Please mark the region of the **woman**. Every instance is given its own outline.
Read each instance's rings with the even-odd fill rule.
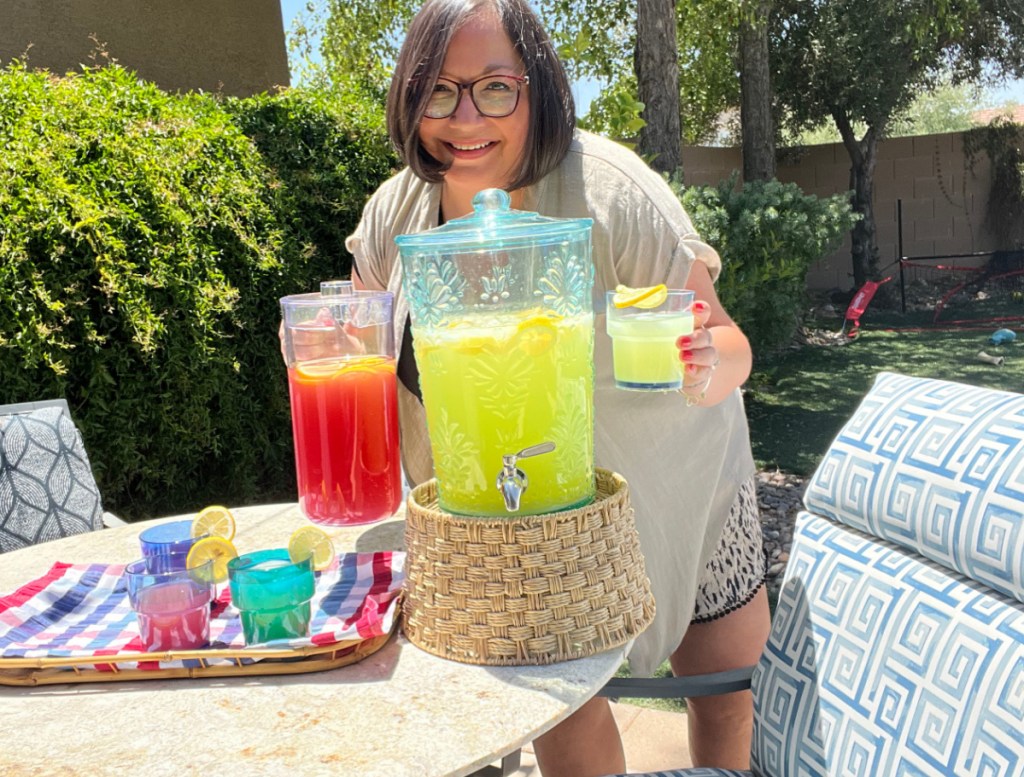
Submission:
[[[567,78],[550,41],[525,0],[428,0],[412,22],[397,63],[387,103],[388,133],[408,167],[381,186],[366,205],[360,225],[346,243],[353,256],[355,285],[396,291],[396,331],[403,332],[399,365],[403,463],[411,483],[431,478],[430,453],[394,236],[423,231],[472,211],[471,197],[483,188],[500,187],[510,192],[513,207],[555,217],[592,217],[596,299],[619,284],[638,287],[660,283],[696,291],[696,330],[677,342],[686,367],[683,394],[638,394],[613,388],[609,340],[599,314],[595,342],[596,463],[622,473],[630,483],[640,536],[657,604],[656,622],[636,640],[630,659],[634,674],[649,674],[668,656],[677,675],[717,671],[755,663],[768,634],[768,610],[748,432],[738,388],[750,373],[751,355],[747,340],[720,305],[712,282],[721,268],[717,252],[700,241],[682,207],[663,180],[624,147],[575,129],[575,111]],[[543,774],[558,777],[606,774],[625,769],[621,742],[607,701],[597,698],[534,743]],[[750,692],[689,702],[690,746],[695,763],[740,768],[748,763],[752,708]]]

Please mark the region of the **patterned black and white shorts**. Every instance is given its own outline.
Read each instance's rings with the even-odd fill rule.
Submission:
[[[718,548],[706,567],[698,587],[697,598],[692,623],[705,623],[722,617],[742,607],[751,601],[765,582],[767,567],[758,507],[755,475],[741,486],[725,524]]]

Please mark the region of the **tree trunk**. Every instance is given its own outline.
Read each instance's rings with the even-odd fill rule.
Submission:
[[[863,139],[857,140],[847,116],[839,111],[833,111],[833,116],[851,160],[850,183],[853,210],[862,214],[862,218],[854,227],[851,233],[854,288],[858,289],[868,280],[878,274],[878,251],[876,241],[877,229],[873,209],[873,179],[877,158],[878,133],[874,127],[869,127]]]
[[[876,241],[877,230],[873,208],[873,177],[875,168],[877,151],[877,141],[874,133],[869,133],[862,144],[863,152],[851,167],[851,188],[853,192],[853,209],[862,214],[862,218],[852,229],[852,259],[855,288],[859,288],[878,273],[878,251]]]
[[[660,172],[674,172],[681,167],[681,137],[678,53],[676,29],[675,0],[638,0],[637,15],[637,41],[634,56],[634,64],[638,85],[638,97],[645,105],[642,117],[646,123],[639,133],[638,152],[650,160],[651,167]]]
[[[776,174],[774,125],[771,112],[772,93],[769,64],[768,18],[771,5],[770,0],[761,0],[753,20],[741,22],[739,49],[741,85],[741,113],[743,176],[745,181],[766,181],[774,179]]]

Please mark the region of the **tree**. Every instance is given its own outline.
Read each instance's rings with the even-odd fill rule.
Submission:
[[[634,120],[642,111],[649,120],[655,107],[646,112],[642,100],[635,99],[641,91],[635,71],[639,14],[638,0],[536,0],[535,5],[557,45],[559,54],[574,79],[596,79],[604,88],[581,123],[586,128],[622,139],[622,129],[640,126]],[[739,104],[736,52],[739,12],[749,0],[679,0],[674,2],[679,80],[679,113],[683,143],[692,145],[710,140],[719,134],[719,118],[726,109]]]
[[[878,254],[873,206],[873,180],[879,142],[891,133],[894,121],[908,109],[917,93],[931,89],[946,70],[956,83],[979,79],[988,67],[996,72],[1018,75],[1024,72],[1024,17],[1016,0],[779,0],[770,23],[772,77],[777,99],[785,108],[784,120],[792,131],[818,126],[827,119],[835,123],[850,159],[854,209],[864,216],[852,230],[852,267],[856,288],[878,273]]]
[[[723,133],[721,117],[740,104],[740,84],[737,54],[739,24],[746,14],[745,7],[752,0],[678,0],[677,5],[677,34],[680,52],[680,93],[684,142],[691,145],[720,140]]]
[[[900,137],[937,134],[968,131],[976,125],[972,115],[984,101],[985,90],[977,84],[951,84],[948,77],[931,91],[922,93],[915,97],[910,107],[893,121],[888,137]],[[842,141],[833,122],[804,132],[790,141],[792,145],[809,145],[835,143]],[[857,127],[857,131],[863,131],[863,127]]]
[[[964,84],[954,85],[948,82],[939,84],[933,91],[918,96],[904,115],[897,117],[893,124],[892,136],[923,135],[966,131],[975,126],[973,115],[979,104],[981,89],[974,84]]]
[[[638,0],[635,57],[635,70],[640,101],[644,104],[643,118],[645,122],[639,133],[638,152],[649,159],[651,167],[660,172],[672,173],[681,167],[681,146],[679,78],[676,31],[675,0]]]
[[[300,24],[293,28],[289,48],[303,59],[305,80],[341,89],[356,95],[364,95],[370,99],[383,101],[387,91],[391,71],[403,38],[404,31],[420,3],[416,0],[311,0],[306,7],[306,14]],[[318,37],[322,64],[314,65],[313,45]]]
[[[745,181],[771,181],[776,176],[775,148],[775,135],[776,129],[771,110],[772,98],[769,56],[768,19],[771,5],[769,0],[760,0],[753,15],[741,21],[739,33],[739,63],[741,86],[741,112],[743,177]]]

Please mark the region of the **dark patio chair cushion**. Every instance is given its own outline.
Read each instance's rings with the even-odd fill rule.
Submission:
[[[81,437],[72,420],[58,407],[47,407],[28,412],[0,416],[0,553],[101,528],[103,511],[100,496]]]

